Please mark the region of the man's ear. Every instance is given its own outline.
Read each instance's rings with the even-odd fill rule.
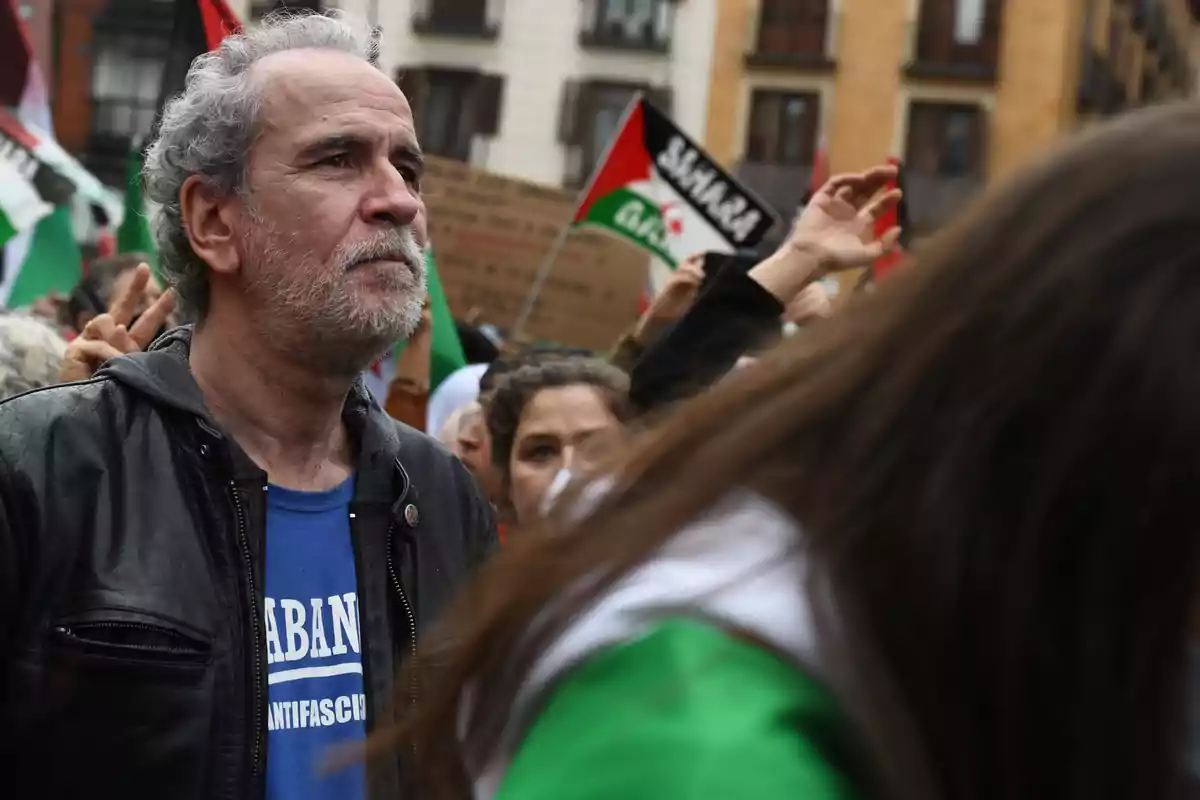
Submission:
[[[229,274],[235,273],[240,267],[240,260],[236,246],[235,219],[238,201],[236,193],[224,198],[218,195],[198,176],[193,175],[186,180],[180,190],[181,219],[193,250],[214,272]]]

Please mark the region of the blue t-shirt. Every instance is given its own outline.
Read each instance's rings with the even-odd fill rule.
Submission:
[[[355,485],[352,478],[330,492],[310,493],[270,486],[267,493],[265,618],[269,683],[267,775],[268,800],[359,800],[365,796],[364,771],[360,764],[328,773],[323,766],[332,748],[364,738],[366,724],[355,563],[350,531],[349,510]]]

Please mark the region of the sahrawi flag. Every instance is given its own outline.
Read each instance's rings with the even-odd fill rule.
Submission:
[[[31,43],[17,10],[16,0],[0,0],[0,181],[5,185],[0,197],[1,229],[9,232],[0,264],[0,307],[23,305],[52,289],[68,291],[78,278],[81,264],[65,200],[74,188],[64,173],[78,166],[53,140],[50,109],[41,70],[34,59]]]
[[[672,267],[692,255],[705,252],[732,252],[755,247],[778,220],[774,211],[713,161],[706,152],[668,118],[639,95],[630,106],[604,160],[594,172],[575,215],[574,225],[597,227],[632,242]]]

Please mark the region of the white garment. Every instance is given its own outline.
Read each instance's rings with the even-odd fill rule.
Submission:
[[[475,782],[476,800],[489,800],[496,795],[510,761],[544,698],[571,669],[602,649],[638,639],[666,619],[684,617],[709,619],[717,625],[746,631],[815,670],[819,663],[811,608],[805,593],[803,561],[794,554],[801,531],[788,514],[759,496],[741,492],[730,497],[707,516],[685,528],[666,545],[657,557],[631,572],[578,618],[540,657],[514,703],[503,751],[494,757]]]
[[[488,368],[488,364],[476,364],[463,367],[450,374],[431,394],[427,410],[426,431],[432,436],[438,436],[446,421],[453,412],[478,399],[480,391],[479,386],[480,380]]]

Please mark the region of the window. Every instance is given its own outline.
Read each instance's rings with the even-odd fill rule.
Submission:
[[[471,140],[469,118],[470,108],[471,76],[460,73],[436,72],[430,75],[421,128],[420,141],[427,152],[464,161],[469,160]]]
[[[749,162],[783,165],[812,165],[816,143],[819,99],[816,94],[791,93],[772,91],[755,91],[752,97],[746,152],[746,157]]]
[[[498,33],[498,27],[489,17],[489,0],[423,0],[415,4],[414,25],[417,32],[494,38]],[[497,15],[501,14],[498,4],[494,11]]]
[[[825,56],[830,0],[762,0],[758,41],[758,53],[766,55],[796,55]]]
[[[593,8],[585,7],[580,42],[585,46],[649,49],[664,51],[669,47],[674,17],[674,3],[670,0],[593,0]]]
[[[588,140],[584,143],[585,153],[585,171],[590,173],[616,135],[623,116],[638,88],[615,86],[599,86],[592,92],[590,105],[591,117],[588,127]]]
[[[647,101],[664,114],[671,115],[673,93],[669,87],[653,87],[647,84],[584,79],[567,81],[564,85],[560,110],[558,139],[565,147],[567,165],[563,182],[568,187],[580,185],[588,176],[600,159],[617,133],[624,113],[637,94],[642,93]]]
[[[982,187],[986,171],[986,112],[977,105],[925,102],[914,102],[909,109],[905,180],[910,229],[920,235],[931,232],[947,222],[969,204]]]
[[[909,170],[917,174],[947,178],[982,176],[984,171],[983,134],[983,115],[979,106],[930,103],[913,103],[910,108],[907,156],[906,163]]]
[[[980,43],[983,33],[985,10],[984,0],[955,0],[955,10],[954,39],[957,44],[966,45],[976,45]]]
[[[138,37],[114,35],[100,39],[97,43],[92,71],[93,127],[95,133],[115,136],[131,140],[148,136],[154,123],[165,59],[164,42]]]
[[[1003,14],[1003,0],[921,0],[915,62],[907,69],[919,77],[948,77],[994,79],[999,45],[1001,19]]]
[[[420,144],[429,154],[470,162],[475,138],[481,136],[488,137],[497,135],[504,82],[501,77],[465,70],[402,68],[397,81],[410,103]]]

